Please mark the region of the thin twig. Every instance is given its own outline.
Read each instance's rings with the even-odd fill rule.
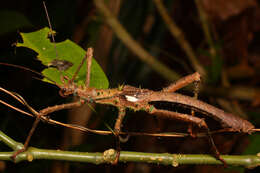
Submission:
[[[137,55],[137,57],[147,64],[152,68],[158,73],[162,75],[165,79],[172,81],[174,81],[180,78],[180,75],[175,72],[164,64],[163,64],[150,54],[136,41],[132,38],[126,30],[119,22],[110,11],[109,11],[104,2],[104,0],[95,0],[93,1],[97,8],[104,16],[108,25],[111,27],[117,36],[131,51]]]
[[[172,35],[177,41],[184,51],[188,57],[195,71],[199,72],[203,77],[204,78],[206,77],[206,73],[203,67],[199,62],[196,57],[196,55],[192,47],[187,40],[186,41],[185,35],[179,27],[175,24],[173,20],[169,15],[161,0],[154,0],[154,2],[158,10],[170,32]]]
[[[201,23],[202,23],[202,28],[206,39],[210,48],[210,53],[212,57],[215,57],[216,55],[216,51],[213,40],[211,36],[209,27],[208,18],[206,13],[203,8],[201,1],[202,0],[195,0],[195,1],[198,11]]]

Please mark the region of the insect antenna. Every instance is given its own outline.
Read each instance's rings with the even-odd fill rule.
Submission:
[[[11,105],[0,99],[0,103],[23,114],[33,117],[38,117],[38,119],[48,123],[50,124],[54,124],[82,131],[86,132],[90,132],[96,134],[105,135],[109,135],[113,133],[109,131],[97,130],[89,129],[89,128],[74,124],[68,124],[57,121],[45,116],[42,116],[39,117],[39,112],[38,112],[33,108],[25,101],[23,97],[18,94],[14,92],[9,91],[1,87],[0,86],[0,91],[1,91],[9,95],[19,102],[25,106],[29,109],[31,113],[25,111],[21,109]],[[28,145],[29,140],[27,139],[26,145]],[[37,121],[33,124],[37,125]],[[31,136],[33,132],[33,130],[30,135],[28,136]],[[31,129],[35,129],[35,126],[34,128]]]
[[[260,132],[260,129],[255,128],[255,129],[250,130],[253,132]]]
[[[2,65],[16,68],[31,72],[32,73],[44,78],[45,78],[54,84],[61,88],[61,86],[56,82],[50,78],[46,76],[45,76],[41,73],[26,67],[18,65],[5,63],[0,62],[0,65]],[[35,77],[34,78],[41,80],[39,78]]]
[[[49,14],[48,16],[48,11],[44,0],[43,3],[43,4],[45,12],[49,27],[50,27],[50,32],[51,38],[53,42],[55,50],[56,56],[58,59],[58,52],[56,46],[56,44],[54,36],[54,31],[53,31],[50,19]]]
[[[54,34],[55,36],[55,31],[53,29],[50,19],[47,8],[44,0],[43,3],[43,4],[45,12],[49,27],[50,31],[49,34],[51,38],[51,40],[53,43],[55,51],[56,57],[57,58],[53,60],[53,61],[48,64],[48,67],[53,67],[57,68],[60,72],[61,75],[61,71],[65,71],[66,70],[73,65],[71,62],[64,60],[59,60],[59,56],[58,53],[55,39]],[[61,76],[63,77],[62,74]]]

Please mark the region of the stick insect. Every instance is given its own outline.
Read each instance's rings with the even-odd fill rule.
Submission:
[[[70,79],[65,76],[61,76],[63,83],[62,85],[55,84],[60,88],[60,95],[66,97],[72,95],[76,96],[80,99],[75,102],[49,107],[39,112],[26,141],[24,149],[16,152],[13,157],[15,158],[19,153],[23,152],[26,148],[33,132],[40,119],[53,112],[61,110],[74,108],[90,102],[108,105],[112,105],[118,108],[118,117],[114,126],[114,131],[117,141],[117,156],[114,163],[118,162],[120,152],[120,137],[119,135],[121,131],[122,121],[126,113],[126,109],[131,109],[135,111],[144,111],[152,115],[156,115],[173,119],[175,119],[196,125],[207,130],[210,141],[215,150],[216,158],[225,163],[225,161],[221,158],[212,138],[210,135],[208,126],[204,119],[193,116],[195,110],[210,116],[221,123],[223,127],[227,128],[231,131],[251,134],[254,130],[254,126],[249,122],[239,117],[229,113],[224,112],[224,111],[199,100],[195,98],[174,93],[179,89],[193,82],[200,82],[200,76],[197,72],[182,78],[176,82],[163,89],[160,91],[154,91],[147,89],[142,89],[127,85],[112,89],[98,89],[89,87],[91,62],[93,55],[93,48],[88,48],[86,55],[71,79]],[[177,103],[192,108],[192,112],[191,115],[187,114],[170,111],[154,107],[151,102],[162,101]],[[83,64],[84,61],[87,61],[87,71],[85,85],[84,87],[78,86],[73,82]],[[53,38],[52,29],[45,4],[44,6],[47,16],[52,36]],[[55,61],[54,66],[57,62],[62,64],[62,61]]]

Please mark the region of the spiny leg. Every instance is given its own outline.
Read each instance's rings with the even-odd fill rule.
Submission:
[[[71,84],[75,79],[79,72],[85,60],[87,60],[87,71],[85,85],[87,87],[89,87],[90,75],[92,61],[93,53],[93,48],[88,48],[86,53],[84,57],[81,62],[77,68],[76,72],[73,75],[70,81]]]
[[[114,129],[116,140],[116,151],[117,149],[116,157],[112,164],[117,164],[119,160],[120,154],[120,149],[121,151],[120,144],[120,138],[119,134],[121,130],[122,122],[124,118],[126,112],[125,108],[120,107],[118,111],[118,117],[115,124]]]
[[[226,163],[224,159],[222,159],[218,150],[211,135],[210,131],[206,123],[203,119],[193,116],[186,114],[184,114],[176,112],[168,111],[169,110],[164,110],[153,108],[151,109],[150,107],[150,112],[148,113],[155,114],[161,116],[162,116],[173,119],[178,119],[189,123],[196,124],[197,126],[205,128],[207,131],[207,135],[210,143],[213,148],[215,153],[214,154],[216,158],[217,159],[221,161],[224,165],[226,168]]]
[[[212,136],[210,132],[210,130],[207,125],[205,128],[206,128],[209,141],[215,154],[215,157],[223,163],[226,168],[226,163],[220,156],[220,154],[216,146]],[[194,82],[194,88],[193,92],[194,94],[193,98],[197,99],[198,97],[199,90],[200,84],[201,81],[199,75],[198,77],[196,73],[193,74],[187,77],[186,80],[189,79],[196,79],[192,82]],[[188,131],[193,138],[194,136],[195,138],[196,134],[194,134],[192,129],[193,129],[194,124],[190,123],[188,129]],[[191,109],[191,116],[195,117],[195,110],[193,109]]]
[[[193,89],[194,94],[193,98],[197,99],[198,97],[200,82],[200,80],[196,80],[194,83],[194,91]],[[188,129],[188,131],[193,138],[194,136],[195,138],[196,134],[194,134],[192,128],[193,130],[193,124],[189,124]],[[195,116],[195,111],[192,107],[191,109],[191,115],[194,116]]]
[[[30,140],[37,126],[41,119],[41,116],[44,116],[50,113],[64,109],[70,109],[72,108],[81,106],[84,102],[82,101],[78,101],[76,102],[59,105],[51,106],[53,107],[48,107],[44,109],[42,109],[39,113],[36,111],[23,100],[24,103],[29,109],[36,117],[36,119],[33,124],[27,137],[25,141],[24,146],[22,149],[16,151],[11,157],[14,161],[18,154],[19,154],[27,150],[29,143]]]
[[[27,137],[25,141],[22,149],[18,150],[11,156],[12,160],[16,160],[15,159],[17,156],[19,154],[27,150],[27,149],[29,145],[30,140],[38,124],[41,119],[40,116],[42,115],[37,115],[36,119],[33,124]]]
[[[226,166],[227,168],[227,164],[226,162],[222,157],[221,159],[220,153],[217,148],[214,141],[210,131],[208,127],[205,129],[207,130],[207,134],[209,141],[210,145],[211,144],[213,151],[214,149],[215,158],[222,162],[225,168]]]
[[[33,109],[19,94],[12,92],[9,91],[4,89],[5,88],[0,87],[0,90],[8,94],[27,107],[33,114],[33,115],[21,110],[18,108],[12,106],[2,101],[0,102],[3,104],[13,109],[18,111],[19,112],[29,115],[34,116],[32,115],[37,116],[37,118],[32,127],[24,144],[24,147],[21,149],[16,151],[11,157],[14,161],[16,157],[19,153],[20,153],[26,150],[27,148],[31,137],[40,119],[39,115],[38,117],[38,112]]]
[[[93,48],[88,48],[86,55],[87,57],[86,56],[87,60],[87,72],[85,84],[86,88],[88,88],[90,84],[90,79],[91,69],[93,54]]]
[[[206,122],[203,119],[186,114],[184,114],[176,112],[169,111],[167,110],[157,109],[153,107],[151,108],[149,108],[149,113],[152,114],[158,115],[158,116],[167,118],[174,119],[182,121],[189,123],[192,123],[198,125],[196,126],[207,128]]]
[[[194,83],[195,87],[193,93],[194,91],[194,98],[197,99],[198,97],[199,88],[199,84],[201,80],[200,79],[200,74],[197,72],[196,72],[192,74],[184,77],[180,79],[174,83],[170,85],[162,90],[164,92],[175,92],[175,91],[188,85],[191,83]],[[190,135],[194,137],[195,136],[192,131],[192,128],[193,124],[189,124],[188,131],[190,134]],[[195,116],[195,113],[193,109],[191,111],[191,115],[194,116]]]
[[[175,92],[175,91],[188,85],[191,83],[195,82],[196,81],[200,81],[200,74],[197,72],[193,73],[193,74],[183,77],[174,83],[171,84],[167,87],[162,90],[164,92]]]
[[[67,109],[75,107],[81,106],[82,102],[76,102],[67,104],[59,105],[58,105],[44,109],[39,113],[36,111],[25,102],[25,104],[32,112],[36,117],[36,120],[35,120],[29,133],[24,144],[24,148],[15,152],[12,157],[14,160],[18,154],[26,150],[29,144],[29,142],[42,116],[49,114],[49,113],[63,109]],[[86,55],[80,64],[77,70],[73,76],[71,80],[69,80],[69,84],[71,84],[73,82],[86,58],[89,59],[90,59],[90,64],[88,60],[88,63],[87,68],[89,68],[88,72],[89,74],[91,64],[91,60],[93,55],[93,49],[91,48],[89,48],[86,54]],[[58,53],[56,47],[55,40],[54,36],[53,31],[50,20],[45,2],[43,2],[43,4],[48,22],[49,24],[52,40],[54,42],[54,46],[56,53],[56,57],[58,57]],[[87,88],[89,84],[90,73],[87,77],[88,81]],[[64,76],[61,75],[61,79],[63,82],[64,84]]]

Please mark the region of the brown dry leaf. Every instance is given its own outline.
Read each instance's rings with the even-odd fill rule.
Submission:
[[[213,19],[224,20],[228,19],[229,17],[234,16],[239,14],[245,10],[249,8],[253,8],[257,6],[257,1],[255,0],[213,0],[202,0],[202,4],[209,17]]]

